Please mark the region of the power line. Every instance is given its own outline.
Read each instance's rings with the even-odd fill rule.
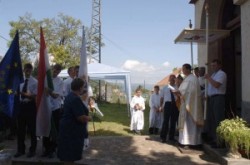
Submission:
[[[140,60],[143,61],[145,60],[139,56],[135,55],[132,55],[132,53],[128,51],[121,46],[110,39],[106,36],[105,37],[102,33],[103,38],[110,42],[111,44],[122,52],[126,55],[130,57],[135,57]]]
[[[0,34],[0,38],[5,39],[3,40],[10,41],[4,37],[1,35]]]
[[[107,37],[102,34],[103,38],[105,39],[115,46],[116,48],[125,53],[129,53],[130,54],[129,52],[114,42]]]

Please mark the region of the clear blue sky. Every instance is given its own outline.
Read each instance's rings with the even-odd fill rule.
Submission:
[[[102,49],[102,63],[132,71],[131,72],[131,79],[132,83],[139,83],[154,84],[162,79],[171,72],[174,67],[180,67],[185,63],[190,63],[190,44],[175,44],[174,40],[184,28],[188,27],[189,19],[194,20],[194,5],[188,4],[189,0],[102,0],[102,5],[101,14],[103,41],[106,45]],[[32,14],[33,18],[39,20],[45,18],[51,18],[56,17],[60,12],[81,20],[86,27],[91,27],[92,0],[15,0],[0,0],[0,35],[9,40],[9,33],[10,27],[8,21],[18,20],[18,16],[22,16],[27,12]],[[4,55],[8,49],[6,40],[0,37],[0,55]],[[197,63],[196,49],[194,47],[194,63]]]

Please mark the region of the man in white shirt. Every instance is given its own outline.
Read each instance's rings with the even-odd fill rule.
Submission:
[[[208,74],[205,75],[206,80],[207,78],[208,84],[208,97],[209,95],[208,102],[207,123],[209,123],[210,124],[206,124],[209,130],[208,135],[211,139],[211,145],[214,146],[216,145],[216,139],[217,141],[216,133],[216,129],[220,122],[225,119],[225,96],[226,92],[227,76],[225,72],[221,70],[222,66],[221,61],[217,59],[214,59],[211,64],[211,68],[213,72],[211,76]]]
[[[174,95],[171,91],[176,89],[175,84],[175,79],[176,79],[175,75],[170,75],[169,78],[169,85],[165,86],[160,93],[161,97],[161,100],[160,111],[163,111],[164,117],[161,132],[160,136],[163,143],[166,142],[167,137],[168,135],[168,140],[173,141],[175,141],[175,138],[174,138],[177,121],[179,112],[177,108]]]
[[[52,74],[54,91],[49,91],[50,97],[49,96],[50,104],[50,108],[52,112],[52,122],[54,123],[51,123],[52,127],[51,128],[55,133],[58,132],[59,128],[59,122],[61,115],[61,111],[63,92],[63,84],[64,86],[63,80],[57,75],[61,72],[62,68],[61,65],[57,64],[55,64],[52,69]],[[51,134],[50,135],[49,137],[43,137],[43,145],[45,149],[43,155],[41,156],[46,157],[53,158],[54,156],[57,144],[57,142],[56,144],[57,138]]]
[[[37,144],[36,131],[36,101],[35,103],[37,92],[37,80],[33,77],[31,75],[33,70],[33,66],[29,63],[28,63],[24,65],[24,71],[25,79],[24,77],[25,82],[21,84],[20,85],[20,109],[17,115],[17,153],[13,156],[15,157],[19,157],[25,154],[25,138],[27,130],[27,128],[29,129],[31,144],[27,157],[33,157],[35,154]]]
[[[65,97],[70,93],[71,89],[71,83],[75,77],[75,72],[74,67],[69,67],[68,70],[69,77],[68,78],[64,80],[63,95]]]

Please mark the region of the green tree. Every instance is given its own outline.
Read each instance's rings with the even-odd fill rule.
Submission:
[[[19,30],[20,38],[20,49],[21,57],[24,62],[30,62],[35,60],[39,51],[40,33],[40,26],[43,27],[46,44],[50,55],[54,57],[52,62],[61,64],[63,67],[67,67],[79,64],[80,58],[80,50],[82,38],[82,28],[83,26],[81,21],[70,16],[65,15],[60,13],[57,18],[45,18],[39,21],[32,18],[32,16],[29,12],[24,15],[19,17],[18,21],[10,21],[9,23],[11,27],[10,36],[13,38],[15,34],[16,30]],[[90,37],[90,32],[88,28],[85,28],[86,38],[88,44]],[[89,50],[89,46],[90,45],[86,44],[87,50]]]

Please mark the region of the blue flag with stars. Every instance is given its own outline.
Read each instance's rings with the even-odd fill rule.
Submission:
[[[15,104],[17,104],[16,100],[20,100],[18,99],[14,99],[18,97],[20,83],[24,83],[21,60],[19,48],[19,36],[18,31],[17,31],[13,41],[12,42],[9,49],[0,63],[0,111],[4,113],[10,117],[12,117],[14,109]]]

